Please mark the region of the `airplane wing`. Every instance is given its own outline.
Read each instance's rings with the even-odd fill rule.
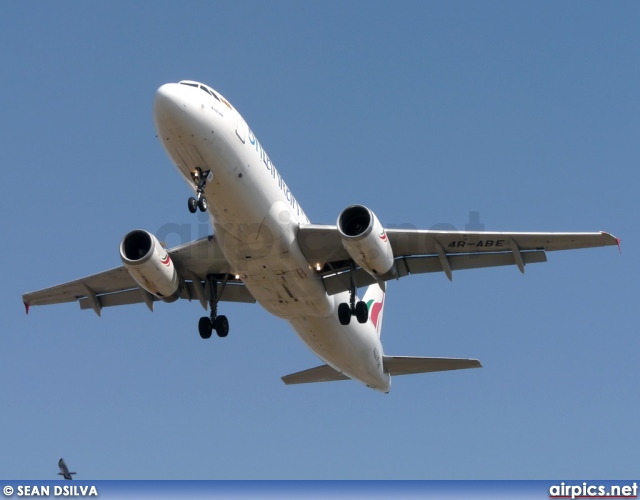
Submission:
[[[468,269],[509,265],[516,265],[523,274],[526,264],[546,262],[546,251],[565,250],[619,245],[619,240],[612,235],[604,232],[584,233],[492,232],[439,231],[407,229],[388,229],[386,232],[395,257],[396,273],[398,278],[413,274],[433,272],[443,272],[452,280],[452,271]],[[310,263],[320,266],[326,290],[330,295],[349,290],[349,255],[343,246],[336,226],[308,224],[299,228],[298,239],[301,250]],[[359,267],[355,275],[357,286],[367,286],[376,282],[375,278]]]
[[[102,307],[139,303],[145,303],[149,309],[153,311],[153,302],[159,299],[141,288],[124,267],[124,265],[116,268],[49,288],[22,295],[27,312],[32,305],[43,305],[79,301],[81,309],[93,309],[99,315]],[[211,296],[210,283],[205,279],[207,275],[215,275],[220,281],[230,273],[230,268],[214,237],[210,236],[167,250],[178,272],[185,280],[180,299],[198,299],[206,311],[208,300]],[[230,277],[220,296],[220,300],[225,301],[254,303],[255,299],[240,281]]]

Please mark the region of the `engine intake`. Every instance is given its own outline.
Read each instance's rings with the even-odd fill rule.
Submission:
[[[372,213],[366,207],[359,205],[355,205],[347,208],[341,213],[338,219],[338,223],[341,233],[347,237],[355,238],[358,237],[365,238],[372,230]]]
[[[396,277],[393,252],[386,233],[378,219],[372,211],[363,205],[353,205],[344,209],[340,214],[337,221],[338,230],[344,247],[356,264],[373,276],[386,280]]]
[[[137,283],[145,290],[166,302],[172,302],[180,298],[181,280],[168,253],[161,245],[155,236],[145,230],[133,230],[124,237],[120,245],[120,257],[125,267]]]

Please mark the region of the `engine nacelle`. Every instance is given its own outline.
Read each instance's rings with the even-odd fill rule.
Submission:
[[[181,285],[181,280],[168,253],[161,245],[155,236],[145,230],[133,230],[124,237],[120,245],[120,256],[125,267],[134,279],[142,288],[165,302],[173,302],[179,298]]]
[[[352,205],[343,210],[338,217],[337,224],[338,230],[344,247],[356,264],[373,276],[386,280],[396,276],[393,252],[385,230],[373,212],[363,205]]]

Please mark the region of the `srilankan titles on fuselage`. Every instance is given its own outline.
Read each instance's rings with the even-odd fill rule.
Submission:
[[[237,145],[242,143],[248,148],[254,150],[257,157],[256,163],[262,163],[276,184],[291,208],[291,214],[302,224],[308,224],[310,221],[273,162],[271,160],[254,133],[248,126],[240,113],[219,93],[201,83],[190,81],[182,81],[178,84],[167,84],[172,86],[181,85],[199,89],[209,96],[209,108],[219,117],[225,121],[224,126],[230,131],[235,128],[234,134],[240,140],[236,143],[231,138],[227,139],[234,143],[232,150],[237,152]]]

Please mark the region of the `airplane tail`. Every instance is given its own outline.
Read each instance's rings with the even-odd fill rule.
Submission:
[[[444,358],[405,356],[387,356],[383,355],[382,359],[384,372],[393,376],[465,369],[483,367],[477,359],[455,358]],[[287,375],[281,378],[286,385],[345,380],[350,378],[325,364],[313,368]],[[373,284],[368,287],[362,300],[366,303],[369,311],[369,317],[379,336],[381,332],[385,298],[386,293],[379,284]]]
[[[482,368],[481,363],[476,359],[452,358],[415,357],[395,356],[383,356],[383,361],[384,371],[393,377],[394,376],[435,372],[475,368]],[[344,380],[348,380],[348,377],[325,364],[320,366],[284,376],[281,378],[286,385],[309,383]]]
[[[379,337],[381,334],[385,297],[385,291],[380,284],[375,283],[368,287],[362,300],[366,303],[369,313],[369,318],[376,329]]]

